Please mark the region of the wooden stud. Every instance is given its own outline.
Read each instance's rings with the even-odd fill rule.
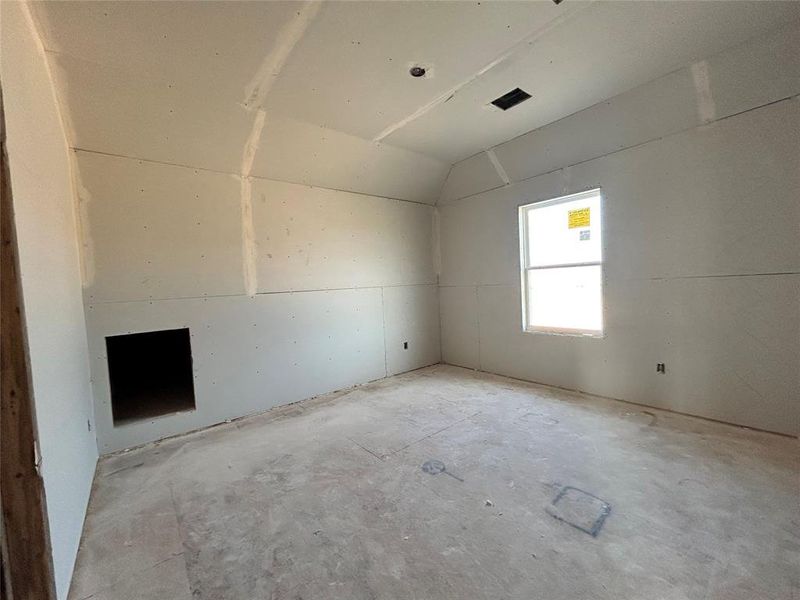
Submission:
[[[9,600],[55,600],[56,597],[43,482],[36,463],[36,429],[24,312],[20,284],[18,254],[6,140],[2,93],[0,88],[0,504],[2,508],[4,543],[3,572]]]

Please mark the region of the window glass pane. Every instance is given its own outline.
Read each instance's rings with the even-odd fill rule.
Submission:
[[[528,266],[541,266],[576,263],[597,262],[602,261],[601,240],[601,201],[599,192],[588,197],[539,207],[533,207],[527,210],[527,230]]]
[[[580,330],[599,332],[603,330],[602,309],[601,265],[533,270],[528,271],[527,299],[529,310],[529,327]]]

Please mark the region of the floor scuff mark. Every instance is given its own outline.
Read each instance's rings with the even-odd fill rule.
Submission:
[[[258,416],[102,459],[99,472],[116,474],[96,479],[73,583],[73,597],[95,600],[169,600],[260,598],[326,598],[332,600],[366,600],[370,598],[524,598],[616,600],[629,597],[632,584],[642,598],[791,598],[798,531],[796,503],[797,441],[658,411],[661,427],[644,428],[652,417],[636,411],[633,423],[624,418],[623,403],[439,365],[302,404],[305,410]],[[734,582],[747,595],[732,595],[731,580],[714,573],[725,565],[749,565]],[[621,507],[580,489],[611,491]],[[454,466],[457,485],[437,476]],[[590,576],[564,578],[564,568]],[[737,544],[730,544],[731,524],[736,523]],[[555,427],[542,419],[546,416],[561,422]],[[708,559],[721,551],[720,563]],[[769,559],[751,562],[755,554]]]
[[[611,505],[599,498],[587,492],[571,486],[566,486],[558,494],[550,506],[546,507],[546,512],[557,519],[596,538],[611,511]]]
[[[447,470],[445,464],[439,460],[434,459],[424,462],[421,468],[424,472],[433,475],[444,473],[457,480],[464,483],[464,479],[454,474]]]

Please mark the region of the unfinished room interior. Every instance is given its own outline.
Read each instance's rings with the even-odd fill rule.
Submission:
[[[2,129],[2,403],[0,407],[0,487],[3,597],[9,600],[800,600],[800,1],[480,1],[34,2],[0,1],[0,78]]]

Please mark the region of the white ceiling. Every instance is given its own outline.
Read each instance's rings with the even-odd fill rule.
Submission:
[[[643,1],[639,2],[596,2],[581,8],[564,21],[529,43],[507,60],[460,90],[451,101],[437,107],[387,138],[387,142],[430,154],[454,162],[526,132],[555,121],[782,25],[787,21],[800,19],[800,2],[744,2]],[[519,86],[534,97],[507,112],[486,108],[491,99]],[[565,0],[558,8],[568,7],[572,1]]]
[[[253,78],[268,66],[269,92],[262,101],[268,124],[277,121],[310,124],[428,156],[448,165],[525,132],[551,122],[800,17],[800,2],[582,2],[567,0],[558,5],[548,0],[533,2],[325,2],[318,8],[292,2],[50,2],[33,4],[46,47],[56,67],[59,90],[67,105],[73,147],[236,172],[253,125],[253,107],[243,107]],[[519,86],[531,93],[534,98],[507,112],[486,108],[491,99]],[[413,80],[407,70],[415,62],[431,68],[430,76]]]

